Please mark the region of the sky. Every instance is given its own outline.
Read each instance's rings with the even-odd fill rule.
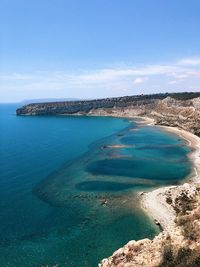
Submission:
[[[28,99],[51,98],[96,98],[165,92],[200,91],[200,0],[194,0],[67,0],[0,0],[0,102],[16,102]]]

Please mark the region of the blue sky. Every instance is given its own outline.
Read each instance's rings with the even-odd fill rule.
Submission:
[[[36,98],[59,98],[63,97],[88,98],[128,95],[147,93],[183,91],[200,91],[200,0],[194,0],[67,0],[1,0],[0,7],[0,102],[12,102]]]

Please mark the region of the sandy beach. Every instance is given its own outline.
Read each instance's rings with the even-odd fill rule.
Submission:
[[[187,190],[191,195],[196,191],[195,184],[199,182],[200,172],[200,138],[190,132],[175,127],[159,126],[169,132],[176,134],[181,138],[186,140],[188,142],[188,146],[192,149],[192,152],[188,155],[193,164],[193,171],[187,179],[183,185],[163,187],[146,193],[140,193],[141,197],[141,202],[142,206],[145,210],[155,221],[158,224],[165,230],[169,230],[174,226],[175,212],[172,205],[168,204],[166,200],[169,193],[174,198],[179,194]]]

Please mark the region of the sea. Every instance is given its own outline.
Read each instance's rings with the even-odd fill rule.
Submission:
[[[161,127],[149,126],[128,119],[107,117],[67,116],[16,116],[15,111],[19,104],[0,104],[0,267],[96,267],[102,259],[111,255],[116,250],[131,240],[136,240],[144,238],[152,238],[161,231],[141,208],[139,202],[138,192],[151,190],[164,185],[178,184],[184,179],[190,175],[192,168],[188,155],[191,151],[184,140],[180,139],[177,135],[164,131]]]

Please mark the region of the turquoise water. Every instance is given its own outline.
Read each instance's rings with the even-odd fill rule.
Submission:
[[[103,258],[108,256],[131,239],[138,239],[146,237],[153,237],[159,230],[142,211],[139,207],[136,191],[141,190],[147,190],[165,184],[176,184],[191,172],[191,164],[186,156],[189,151],[184,142],[174,135],[165,132],[158,128],[141,126],[122,119],[89,117],[19,117],[15,116],[16,105],[0,105],[0,121],[1,125],[0,138],[0,235],[0,258],[1,266],[18,267],[38,267],[44,265],[52,266],[58,263],[58,266],[93,267]],[[110,145],[121,145],[118,149]]]

